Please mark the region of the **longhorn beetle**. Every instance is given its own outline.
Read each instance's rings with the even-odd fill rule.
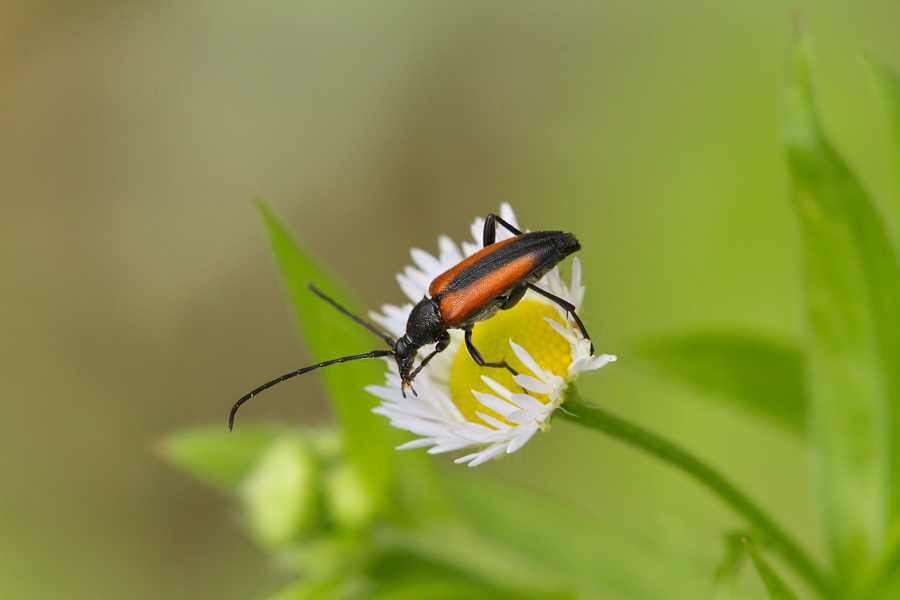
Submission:
[[[353,314],[309,283],[310,290],[343,314],[383,339],[390,346],[390,350],[374,350],[364,354],[342,357],[303,368],[272,380],[242,397],[232,408],[229,418],[229,431],[233,426],[236,412],[242,404],[257,394],[287,379],[333,364],[361,359],[394,356],[397,362],[403,396],[408,386],[415,395],[411,382],[433,357],[447,348],[450,342],[449,328],[463,330],[466,347],[473,360],[481,367],[503,368],[517,374],[505,361],[486,362],[472,342],[473,325],[492,317],[497,311],[511,309],[530,290],[555,303],[573,317],[585,339],[591,340],[572,304],[536,286],[536,282],[566,257],[581,248],[574,234],[557,231],[539,231],[523,233],[496,214],[488,214],[483,231],[483,248],[433,280],[425,297],[413,308],[408,318],[405,334],[396,341],[373,325]],[[413,364],[419,349],[430,344],[435,344],[434,349],[413,369]],[[515,235],[511,238],[495,243],[497,223]]]

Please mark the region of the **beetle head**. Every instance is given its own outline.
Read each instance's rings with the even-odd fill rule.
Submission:
[[[414,306],[408,318],[405,335],[398,340],[394,346],[394,354],[398,364],[398,368],[401,379],[401,389],[405,398],[405,388],[410,388],[415,393],[411,383],[421,366],[414,370],[413,365],[418,349],[429,344],[440,343],[447,335],[447,327],[444,323],[437,302],[427,296]]]
[[[405,335],[398,339],[394,347],[393,353],[398,365],[398,369],[401,380],[401,390],[405,398],[405,390],[408,386],[412,390],[411,384],[412,380],[411,374],[414,361],[416,357],[419,346],[415,344],[410,340],[408,335]]]

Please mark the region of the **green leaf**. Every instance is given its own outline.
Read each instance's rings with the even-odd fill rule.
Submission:
[[[444,515],[449,509],[444,502],[429,456],[422,452],[396,452],[394,447],[408,440],[410,435],[390,427],[388,420],[371,412],[378,399],[364,391],[364,386],[383,379],[384,367],[381,360],[361,360],[320,369],[316,374],[324,378],[331,402],[343,426],[346,454],[368,495],[378,508],[405,509],[409,517],[424,518]],[[268,206],[260,200],[258,205],[279,270],[285,281],[290,302],[300,334],[308,342],[314,361],[319,362],[384,346],[384,342],[316,296],[307,288],[310,283],[355,314],[363,314],[349,291],[334,275],[297,242]],[[399,492],[398,503],[388,501],[388,494]]]
[[[298,329],[308,343],[314,362],[321,362],[343,356],[362,353],[384,343],[369,332],[314,295],[307,287],[310,283],[355,314],[362,314],[346,287],[292,237],[267,204],[259,200],[258,205],[280,273],[284,279]],[[325,381],[329,397],[344,428],[346,456],[355,465],[370,496],[380,505],[385,505],[395,478],[394,449],[395,437],[390,434],[386,420],[371,413],[377,399],[364,391],[364,387],[379,380],[385,370],[380,360],[361,360],[352,363],[332,366],[317,372]]]
[[[572,595],[549,592],[539,581],[535,586],[522,585],[521,577],[501,580],[499,587],[489,578],[478,577],[470,572],[456,570],[452,564],[430,562],[428,553],[410,552],[402,550],[387,552],[367,570],[371,588],[364,596],[368,600],[417,600],[421,598],[455,600],[465,600],[487,598],[501,600],[573,600]],[[493,563],[493,557],[470,553],[470,559]],[[474,548],[459,548],[463,550],[478,550]],[[434,539],[439,546],[442,540]]]
[[[468,568],[475,572],[479,567],[486,570],[485,577],[495,574],[502,580],[514,578],[514,574],[505,575],[503,564],[509,564],[512,573],[520,572],[519,581],[528,582],[530,577],[537,577],[543,590],[572,591],[577,598],[604,598],[638,600],[693,600],[712,597],[714,561],[699,551],[690,533],[676,528],[629,521],[620,514],[604,515],[587,512],[557,497],[546,497],[472,473],[456,474],[445,482],[452,502],[464,515],[471,527],[470,540],[463,548],[468,548],[474,558]],[[755,597],[740,586],[734,595],[734,599]],[[499,555],[503,560],[499,567],[492,565],[491,560]],[[495,551],[491,548],[502,548],[503,552]]]
[[[223,426],[204,426],[177,432],[166,437],[160,445],[161,454],[172,464],[228,493],[234,493],[276,438],[276,434],[271,429],[258,426],[244,427],[230,434]]]
[[[900,209],[900,166],[900,76],[874,60],[864,57],[864,62],[880,103],[885,114],[888,126],[886,130],[892,160],[890,166],[895,208]]]
[[[366,600],[469,600],[481,598],[490,598],[494,600],[535,600],[539,599],[554,600],[565,600],[561,597],[548,597],[537,595],[511,595],[501,590],[496,589],[464,577],[452,574],[447,574],[439,576],[406,578],[383,584],[378,590],[365,595]]]
[[[797,596],[774,570],[764,558],[756,547],[749,540],[745,538],[744,543],[754,565],[767,590],[770,600],[799,600]]]
[[[739,574],[740,569],[747,554],[744,544],[744,540],[748,534],[746,533],[732,532],[724,536],[725,550],[721,559],[715,569],[715,580],[717,588],[720,592],[718,595],[723,597],[728,588],[733,588]]]
[[[306,578],[296,581],[273,595],[267,597],[266,600],[349,600],[362,597],[360,593],[364,587],[362,583],[350,578],[339,578],[312,579]]]
[[[640,343],[631,357],[637,365],[645,367],[658,374],[733,403],[737,406],[780,424],[802,438],[805,434],[805,411],[806,397],[803,378],[803,356],[798,346],[759,335],[732,331],[714,330],[656,338]]]
[[[814,449],[815,473],[822,517],[836,578],[842,585],[851,586],[867,560],[882,544],[888,514],[900,513],[900,438],[891,438],[891,431],[900,432],[900,278],[896,256],[878,214],[854,173],[825,138],[818,122],[809,73],[807,41],[801,38],[795,49],[792,78],[787,89],[784,134],[796,211],[801,225],[806,301],[810,337],[808,375],[810,434]]]
[[[465,521],[443,521],[430,523],[417,529],[387,529],[379,531],[375,539],[376,546],[386,551],[399,550],[417,558],[469,576],[516,595],[535,595],[540,598],[554,599],[567,598],[571,595],[572,585],[566,578],[534,557],[522,552],[513,544],[505,544],[471,527]]]
[[[416,600],[426,598],[430,600],[468,600],[486,598],[501,600],[573,600],[571,595],[547,595],[539,589],[520,588],[518,592],[496,586],[444,565],[427,562],[426,557],[402,552],[390,551],[375,559],[366,569],[351,565],[331,574],[314,574],[294,583],[267,600],[383,600]]]
[[[859,598],[885,600],[892,600],[900,596],[900,525],[895,525],[889,535],[882,552],[873,562],[862,587],[863,592],[859,594]]]

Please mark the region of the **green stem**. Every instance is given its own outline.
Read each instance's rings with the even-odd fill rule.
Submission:
[[[641,449],[686,472],[715,493],[759,530],[771,545],[821,597],[828,598],[830,589],[826,576],[797,543],[786,533],[755,503],[711,467],[667,440],[654,433],[622,419],[600,408],[588,405],[571,387],[564,409],[556,412],[561,417],[602,432]]]

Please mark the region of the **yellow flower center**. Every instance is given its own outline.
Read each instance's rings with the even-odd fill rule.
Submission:
[[[534,375],[515,355],[509,343],[510,339],[523,347],[542,368],[564,378],[571,362],[571,351],[569,342],[556,332],[543,318],[548,317],[564,325],[558,313],[552,306],[533,300],[523,300],[510,310],[498,312],[495,316],[474,326],[472,340],[486,362],[506,361],[518,374]],[[472,394],[472,390],[489,393],[494,393],[481,379],[481,375],[486,375],[514,393],[519,393],[524,390],[513,381],[511,373],[507,369],[479,367],[471,357],[463,343],[454,357],[450,373],[450,389],[452,400],[468,421],[482,423],[475,411],[490,415],[503,421],[502,417],[480,403]],[[530,393],[546,404],[551,401],[548,396]]]

